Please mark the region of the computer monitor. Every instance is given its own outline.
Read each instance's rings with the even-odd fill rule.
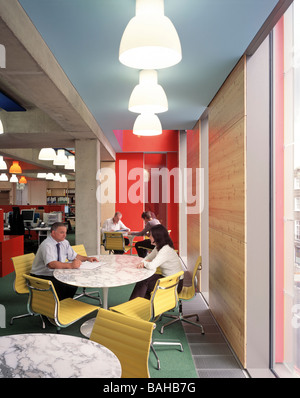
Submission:
[[[23,217],[23,221],[26,223],[34,223],[34,217],[35,211],[33,210],[28,209],[24,209],[20,211],[22,212],[21,213]]]

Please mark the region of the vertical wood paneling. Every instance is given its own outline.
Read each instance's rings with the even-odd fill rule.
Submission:
[[[209,120],[209,257],[210,264],[209,269],[209,298],[211,310],[235,352],[243,365],[246,366],[246,255],[246,152],[246,108],[245,97],[246,59],[243,58],[227,79],[210,105]]]
[[[200,214],[199,212],[195,214],[187,214],[187,243],[188,263],[187,265],[190,272],[192,272],[195,264],[198,257],[201,253],[201,245],[200,232],[201,228],[200,221]],[[187,184],[191,184],[192,188],[193,195],[196,195],[196,184],[200,184],[199,183],[196,178],[196,169],[200,167],[201,162],[200,155],[200,122],[198,122],[193,130],[189,130],[187,133],[187,168],[192,169],[192,181],[187,181]],[[198,286],[201,291],[201,277],[202,276],[198,275]]]

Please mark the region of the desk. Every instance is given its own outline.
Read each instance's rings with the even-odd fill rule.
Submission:
[[[30,231],[37,231],[38,233],[38,245],[40,245],[44,239],[46,239],[49,235],[50,237],[50,232],[51,228],[49,227],[34,227],[36,228],[31,228]]]
[[[80,287],[99,288],[103,288],[103,308],[108,309],[108,291],[110,287],[115,287],[127,285],[141,281],[151,276],[155,273],[155,270],[149,270],[145,268],[136,268],[136,265],[141,263],[141,258],[136,256],[124,255],[99,255],[99,267],[91,270],[85,269],[58,269],[54,270],[54,277],[60,281],[71,285]],[[94,318],[82,324],[81,333],[87,337],[89,337],[94,323]]]
[[[99,344],[89,340],[77,337],[67,335],[47,334],[21,334],[15,335],[0,337],[0,378],[121,378],[121,366],[117,357],[107,348]]]

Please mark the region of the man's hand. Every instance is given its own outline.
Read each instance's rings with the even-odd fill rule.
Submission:
[[[75,258],[72,263],[72,268],[74,269],[78,269],[80,267],[81,263],[82,263],[79,259]]]
[[[88,257],[86,261],[93,262],[98,262],[99,260],[95,257]]]

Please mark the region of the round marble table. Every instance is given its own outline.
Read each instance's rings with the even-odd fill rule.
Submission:
[[[122,286],[138,282],[152,276],[155,272],[155,270],[149,270],[145,268],[136,268],[137,264],[141,263],[141,258],[137,256],[132,256],[123,254],[125,255],[99,255],[99,263],[91,263],[86,266],[91,267],[96,267],[92,269],[85,269],[84,265],[78,269],[56,269],[54,272],[54,277],[64,283],[80,287],[99,288],[103,288],[103,308],[108,309],[108,291],[110,287],[115,287]],[[94,318],[82,324],[81,332],[84,336],[89,337],[93,326]]]
[[[0,337],[0,378],[121,378],[121,366],[117,357],[107,348],[95,342],[82,338],[67,335],[51,334],[19,334]]]

